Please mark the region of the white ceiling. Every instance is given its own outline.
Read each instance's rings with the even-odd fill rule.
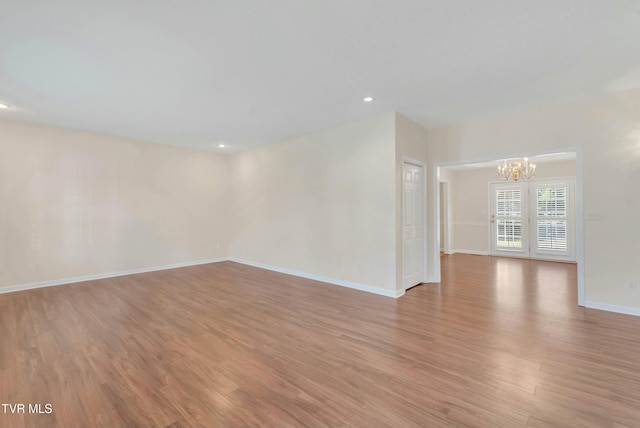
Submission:
[[[512,110],[520,110],[607,92],[640,86],[640,0],[544,0],[540,1],[474,0],[268,0],[238,1],[176,0],[0,0],[0,100],[14,107],[0,112],[1,116],[162,143],[213,150],[223,141],[231,151],[289,138],[395,110],[429,128]],[[364,95],[376,98],[372,103],[361,102]]]

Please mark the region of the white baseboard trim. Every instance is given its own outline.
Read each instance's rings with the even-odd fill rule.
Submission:
[[[452,249],[449,254],[461,253],[475,255],[479,255],[488,256],[490,252],[486,251],[469,250],[461,249]]]
[[[369,292],[380,295],[396,298],[400,297],[405,294],[405,290],[395,291],[387,290],[372,286],[303,272],[235,258],[223,258],[216,258],[149,267],[82,276],[64,278],[55,280],[13,285],[0,287],[0,294],[31,289],[47,287],[82,282],[128,275],[164,270],[220,262],[229,260],[235,262],[260,268],[332,284]]]
[[[270,265],[232,257],[228,259],[228,260],[242,264],[264,269],[277,272],[304,278],[336,285],[368,292],[389,297],[398,298],[405,294],[405,290],[395,291],[388,290],[368,285],[323,276],[295,270]]]
[[[587,308],[595,309],[624,314],[638,316],[640,316],[640,309],[622,306],[613,305],[605,304],[597,302],[589,301],[585,301],[583,305]]]
[[[90,275],[75,277],[64,278],[56,280],[6,286],[0,288],[0,294],[31,289],[61,285],[88,281],[115,277],[143,273],[199,265],[219,262],[229,260],[225,257],[221,258],[217,258],[185,262],[166,265],[135,269]]]

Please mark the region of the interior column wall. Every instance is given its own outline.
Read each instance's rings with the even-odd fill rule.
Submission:
[[[425,209],[425,221],[423,233],[425,234],[425,243],[427,239],[427,221],[426,212],[427,194],[428,190],[427,185],[427,177],[429,173],[427,166],[427,129],[413,121],[397,113],[395,115],[395,133],[396,167],[395,181],[396,193],[396,226],[395,230],[396,236],[395,250],[396,258],[395,262],[396,270],[396,278],[395,282],[398,293],[403,293],[403,279],[403,227],[402,196],[403,192],[402,173],[404,160],[416,161],[424,165]],[[425,269],[427,268],[427,254],[428,246],[425,246]],[[425,282],[431,281],[425,270]]]

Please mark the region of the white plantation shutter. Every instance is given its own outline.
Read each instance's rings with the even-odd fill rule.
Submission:
[[[562,220],[543,221],[539,220],[537,223],[538,249],[545,250],[567,251],[567,222]]]
[[[520,189],[501,189],[496,191],[496,215],[499,217],[520,217],[522,209],[522,193]]]
[[[522,248],[522,222],[519,220],[497,220],[497,241],[498,247],[505,248]]]
[[[495,203],[496,211],[496,247],[506,249],[518,249],[522,248],[522,201],[523,194],[521,189],[517,188],[509,189],[496,189],[495,194],[496,199]]]
[[[567,213],[567,186],[545,186],[543,187],[538,187],[537,192],[537,217],[566,217]]]
[[[536,222],[537,246],[537,250],[568,253],[567,220],[567,185],[547,185],[538,187],[536,193],[536,205],[537,209]]]

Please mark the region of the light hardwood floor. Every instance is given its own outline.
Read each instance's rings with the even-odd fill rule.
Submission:
[[[443,256],[443,283],[417,286],[397,300],[227,262],[0,295],[0,402],[10,404],[52,404],[52,414],[11,414],[0,409],[0,427],[45,426],[80,427],[96,426],[219,427],[253,426],[420,427],[470,426],[487,427],[640,427],[640,318],[577,307],[575,265],[558,263],[463,255]]]

